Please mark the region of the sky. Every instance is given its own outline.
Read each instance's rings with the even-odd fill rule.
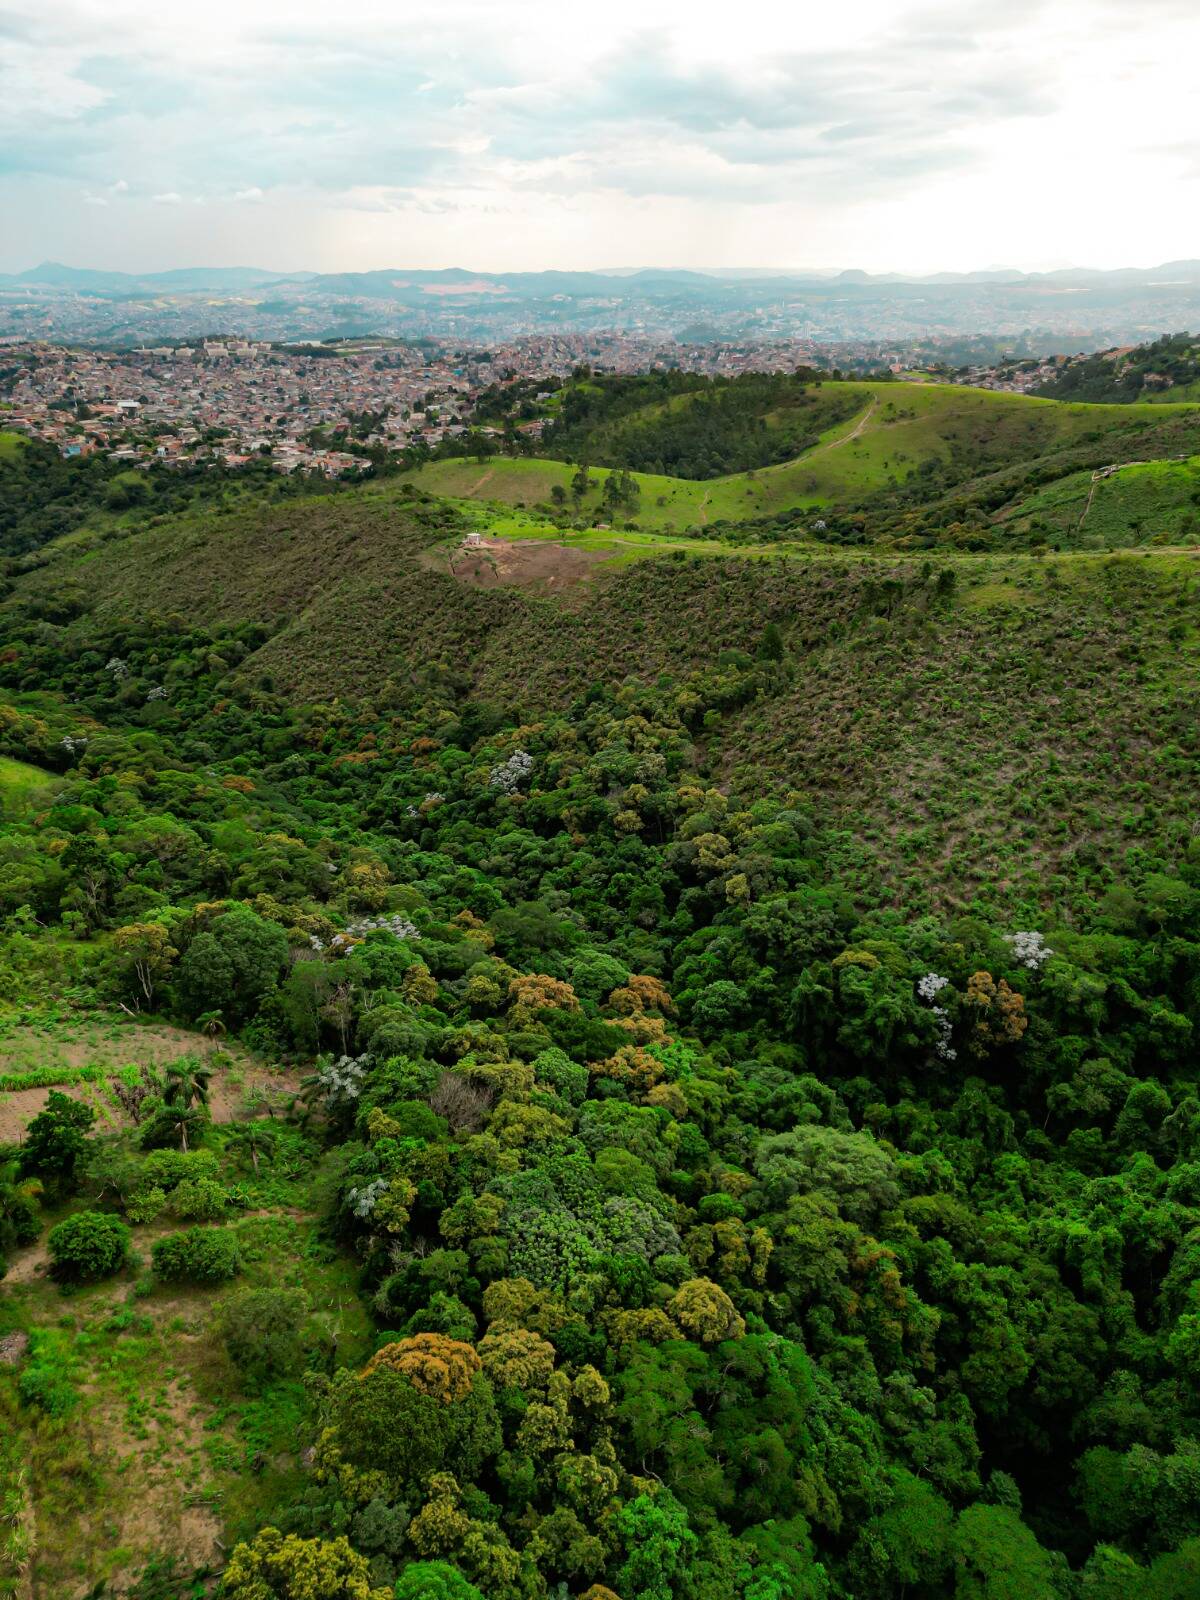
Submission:
[[[993,266],[1147,266],[1200,255],[1200,0],[852,0],[598,0],[203,0],[0,0],[0,271],[19,271],[44,260],[136,272],[197,265],[252,265],[280,271],[459,266],[487,270],[659,267],[954,271]]]

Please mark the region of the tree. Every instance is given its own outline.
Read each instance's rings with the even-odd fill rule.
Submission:
[[[131,973],[136,983],[139,999],[136,1003],[151,1006],[158,986],[168,979],[178,954],[171,942],[167,930],[158,923],[134,923],[118,928],[111,937],[117,967],[127,978]]]
[[[218,1331],[230,1359],[244,1376],[255,1382],[294,1373],[302,1361],[301,1327],[310,1305],[303,1290],[268,1286],[243,1289],[222,1302],[216,1321]]]
[[[454,1567],[440,1560],[414,1562],[404,1568],[395,1586],[395,1600],[484,1600],[483,1594]]]
[[[490,1384],[482,1374],[477,1373],[464,1393],[459,1379],[448,1376],[435,1393],[421,1391],[407,1370],[400,1370],[388,1360],[374,1363],[359,1376],[345,1373],[333,1397],[334,1439],[344,1458],[357,1465],[385,1472],[405,1487],[421,1485],[446,1462],[453,1462],[457,1473],[468,1479],[475,1476],[483,1463],[500,1449],[501,1436]]]
[[[698,1547],[698,1541],[691,1529],[684,1508],[669,1491],[664,1490],[653,1496],[642,1494],[621,1508],[615,1517],[615,1530],[625,1557],[615,1576],[618,1593],[633,1600],[676,1600],[680,1588],[684,1586]]]
[[[968,1507],[959,1517],[952,1540],[957,1600],[1058,1600],[1059,1590],[1054,1580],[1054,1568],[1050,1557],[1012,1508],[978,1504]]]
[[[176,968],[176,990],[185,1013],[194,1019],[217,1009],[235,1025],[255,1014],[265,995],[275,988],[287,964],[288,946],[285,930],[236,903],[213,918],[208,927],[191,938]]]
[[[38,1198],[43,1185],[35,1178],[19,1179],[17,1165],[14,1161],[0,1166],[0,1278],[4,1273],[7,1254],[13,1247],[27,1246],[35,1241],[39,1232],[39,1215]]]
[[[391,1590],[371,1586],[368,1561],[354,1551],[345,1536],[330,1540],[301,1538],[293,1534],[285,1536],[271,1526],[262,1529],[252,1543],[235,1546],[224,1574],[223,1592],[227,1600],[392,1600]]]
[[[29,1122],[18,1159],[18,1167],[21,1178],[33,1177],[41,1179],[47,1189],[57,1194],[70,1193],[75,1186],[78,1164],[87,1147],[86,1130],[94,1124],[96,1114],[92,1108],[65,1094],[52,1090],[48,1096],[45,1109]]]
[[[190,1058],[182,1057],[168,1067],[163,1105],[141,1132],[142,1148],[154,1148],[178,1136],[181,1150],[186,1154],[189,1149],[189,1136],[200,1138],[208,1121],[208,1088],[213,1069]]]
[[[220,1010],[209,1010],[202,1013],[195,1018],[195,1024],[199,1031],[207,1037],[210,1043],[210,1049],[215,1049],[217,1039],[224,1036],[228,1031]]]
[[[225,1148],[239,1157],[248,1157],[257,1178],[260,1170],[260,1162],[264,1157],[269,1159],[276,1149],[278,1138],[278,1131],[272,1122],[258,1117],[229,1129],[225,1139]]]
[[[387,1370],[403,1373],[421,1394],[433,1397],[449,1404],[470,1394],[474,1378],[481,1369],[480,1358],[470,1344],[433,1333],[423,1333],[385,1346],[374,1355],[363,1370],[362,1379],[368,1379],[374,1371]]]
[[[738,1313],[727,1293],[711,1280],[696,1277],[682,1284],[668,1304],[669,1313],[688,1336],[706,1344],[716,1343],[741,1336],[745,1331],[745,1321]]]
[[[940,1582],[950,1566],[953,1515],[949,1505],[933,1488],[904,1469],[895,1469],[890,1475],[891,1505],[864,1523],[849,1557],[849,1569],[853,1573],[856,1592],[868,1595],[888,1596],[898,1588],[924,1583],[932,1587]]]

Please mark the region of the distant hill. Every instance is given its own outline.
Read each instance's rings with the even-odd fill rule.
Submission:
[[[234,292],[256,288],[285,279],[290,282],[306,281],[312,274],[281,274],[251,267],[183,268],[145,274],[136,274],[72,267],[51,261],[16,275],[0,275],[0,282],[61,289],[65,291],[103,295],[124,294],[156,290],[183,294],[215,291]]]
[[[998,269],[924,274],[870,273],[858,268],[830,271],[736,269],[732,271],[649,268],[622,270],[547,270],[510,272],[456,267],[433,269],[396,267],[336,272],[274,271],[251,267],[193,267],[154,272],[118,272],[46,262],[18,274],[0,274],[0,283],[32,285],[103,294],[159,289],[183,293],[289,284],[306,285],[319,292],[387,298],[403,297],[405,290],[461,286],[465,292],[478,285],[524,297],[657,291],[710,294],[717,283],[735,284],[743,291],[767,295],[798,288],[837,290],[894,286],[961,286],[1090,288],[1200,284],[1200,260],[1180,260],[1149,268],[1100,269],[1070,268],[1044,272]]]

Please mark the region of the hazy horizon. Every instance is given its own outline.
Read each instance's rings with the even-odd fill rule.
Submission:
[[[718,279],[824,279],[866,271],[871,278],[923,280],[934,277],[963,277],[1008,274],[1095,273],[1146,272],[1200,260],[1200,255],[1167,261],[1133,262],[1120,257],[1105,263],[1062,260],[1024,266],[994,263],[984,266],[934,267],[922,272],[880,268],[869,271],[852,262],[829,266],[762,267],[667,264],[632,266],[584,264],[566,267],[551,263],[505,268],[483,263],[444,261],[418,265],[401,261],[381,261],[316,269],[304,264],[279,267],[248,260],[188,260],[165,265],[112,266],[100,260],[58,260],[47,257],[0,271],[11,277],[27,277],[47,268],[144,278],[192,272],[233,272],[259,273],[282,280],[305,275],[347,275],[396,271],[421,274],[458,272],[491,277],[550,274],[591,274],[621,279],[654,273],[667,276],[688,273]]]

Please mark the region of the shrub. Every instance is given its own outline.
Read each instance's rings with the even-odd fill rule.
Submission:
[[[289,1375],[299,1367],[302,1357],[300,1328],[308,1309],[308,1300],[302,1290],[266,1287],[240,1290],[221,1306],[217,1322],[218,1331],[233,1364],[248,1378],[257,1380]]]
[[[214,1220],[224,1215],[227,1209],[227,1195],[221,1184],[207,1177],[197,1179],[189,1178],[177,1184],[170,1197],[169,1205],[172,1213],[181,1219],[203,1221]]]
[[[133,1224],[153,1222],[161,1213],[166,1203],[166,1194],[161,1187],[153,1186],[138,1191],[130,1196],[125,1207],[127,1217]]]
[[[157,1276],[168,1281],[188,1281],[202,1283],[226,1281],[236,1275],[241,1267],[239,1245],[235,1233],[228,1228],[210,1227],[197,1227],[170,1236],[156,1242],[152,1249],[153,1268]]]
[[[78,1404],[79,1394],[64,1364],[53,1350],[40,1350],[35,1346],[35,1355],[28,1363],[18,1379],[17,1390],[20,1402],[24,1405],[41,1411],[50,1416],[59,1417],[70,1411]]]
[[[114,1215],[82,1210],[63,1220],[51,1230],[48,1243],[55,1275],[65,1279],[84,1280],[101,1278],[116,1272],[126,1261],[130,1238],[129,1228]]]
[[[198,1180],[215,1178],[218,1168],[217,1156],[209,1151],[194,1151],[185,1153],[177,1149],[163,1148],[152,1151],[140,1164],[144,1184],[169,1192],[186,1180]]]

